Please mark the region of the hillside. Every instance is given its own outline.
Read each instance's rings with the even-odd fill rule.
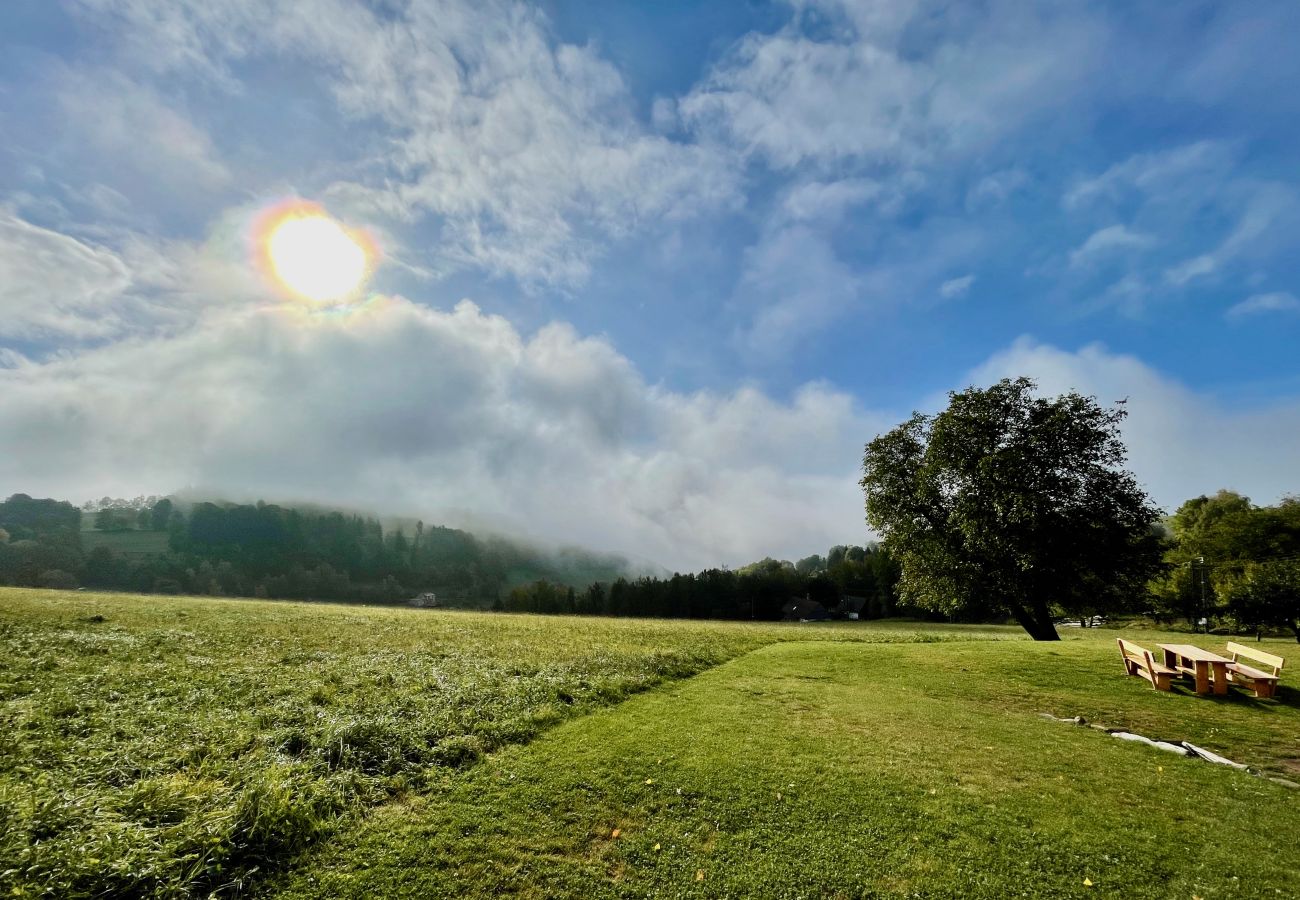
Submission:
[[[388,523],[373,515],[312,506],[169,498],[137,498],[137,502],[105,499],[80,510],[66,502],[17,494],[0,503],[0,583],[39,587],[84,587],[159,593],[177,593],[386,603],[401,602],[418,593],[435,592],[442,604],[481,608],[499,606],[513,587],[542,580],[576,588],[642,574],[645,569],[620,556],[572,548],[549,549],[499,535],[481,535],[420,521]]]

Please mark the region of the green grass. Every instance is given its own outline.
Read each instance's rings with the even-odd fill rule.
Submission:
[[[1011,629],[821,627],[552,618],[325,605],[0,589],[0,892],[0,896],[177,896],[235,891],[372,806],[438,784],[445,773],[507,744],[526,742],[548,727],[667,680],[684,677],[773,642],[817,635],[826,641],[924,641],[1017,636]]]
[[[104,546],[115,552],[131,558],[160,555],[168,550],[168,533],[160,531],[105,531],[83,530],[81,536],[83,550],[88,553],[96,547]]]
[[[1040,718],[1043,711],[1193,743],[1300,781],[1300,699],[1288,674],[1278,701],[1257,701],[1235,688],[1227,698],[1161,693],[1122,672],[1112,630],[1069,633],[1060,644],[1032,644],[1015,629],[892,622],[792,626],[536,617],[350,606],[0,589],[0,897],[279,895],[285,898],[400,896],[633,897],[1084,896],[1300,896],[1292,860],[1300,839],[1300,790]],[[1273,641],[1270,650],[1295,657],[1294,643]]]
[[[1098,731],[1044,720],[1038,712],[1086,716],[1160,737],[1186,739],[1275,771],[1296,765],[1300,724],[1295,688],[1287,687],[1281,703],[1256,701],[1237,691],[1224,699],[1156,693],[1141,679],[1124,677],[1110,635],[1089,635],[1055,645],[984,643],[874,646],[810,643],[769,646],[706,673],[557,728],[529,746],[507,749],[468,771],[445,774],[425,793],[382,808],[340,840],[307,855],[278,885],[280,900],[333,897],[1108,897],[1300,897],[1300,792],[1223,767],[1120,741]]]

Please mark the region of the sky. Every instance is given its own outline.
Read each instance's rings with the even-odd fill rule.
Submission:
[[[1300,490],[1300,11],[1296,2],[926,2],[922,0],[654,3],[353,0],[9,0],[0,7],[0,490],[74,500],[188,490],[238,499],[311,500],[618,552],[680,570],[802,555],[868,540],[859,481],[863,445],[913,412],[942,409],[948,391],[1028,374],[1047,394],[1075,390],[1125,404],[1130,467],[1162,508],[1226,487],[1266,504]],[[346,303],[296,303],[256,264],[258,225],[271,209],[309,200],[380,250],[362,294]]]

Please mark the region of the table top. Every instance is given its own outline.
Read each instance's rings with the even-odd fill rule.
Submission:
[[[1157,644],[1162,649],[1167,650],[1185,659],[1195,661],[1228,663],[1232,660],[1190,644]]]

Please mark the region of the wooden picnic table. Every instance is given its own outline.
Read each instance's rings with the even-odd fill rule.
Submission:
[[[1215,694],[1226,694],[1228,685],[1226,667],[1232,660],[1193,645],[1183,644],[1158,644],[1164,654],[1164,662],[1166,666],[1193,675],[1195,679],[1195,692],[1199,694],[1209,693],[1212,687]]]

